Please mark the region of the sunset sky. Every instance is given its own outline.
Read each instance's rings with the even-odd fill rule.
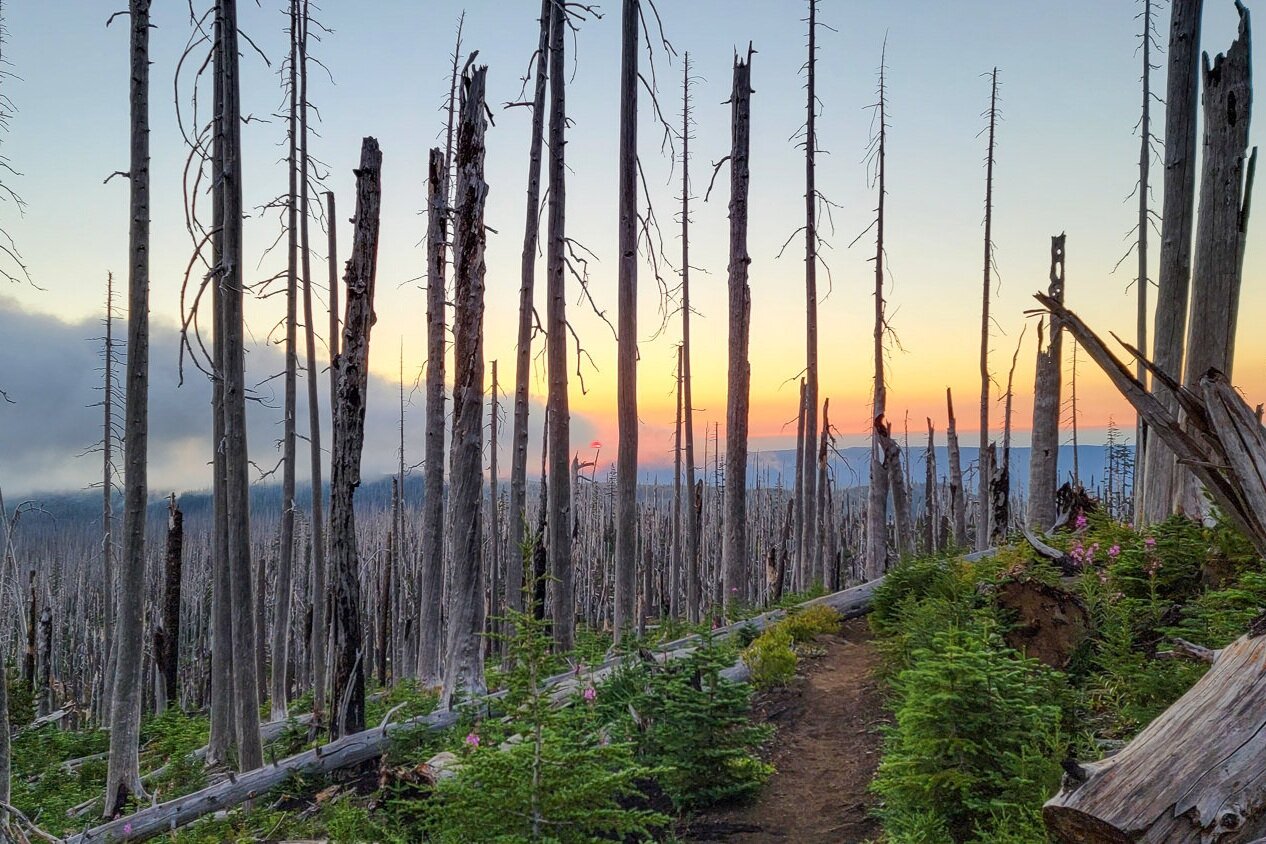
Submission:
[[[822,389],[843,444],[861,442],[869,417],[874,237],[848,244],[869,225],[876,200],[864,163],[881,49],[887,40],[889,114],[887,237],[889,315],[901,343],[889,355],[889,416],[922,432],[928,415],[943,432],[945,388],[953,388],[960,429],[973,442],[977,412],[987,71],[997,65],[1002,83],[995,192],[996,287],[992,369],[1002,384],[1035,291],[1046,286],[1050,235],[1067,232],[1067,300],[1094,328],[1134,337],[1133,260],[1113,274],[1138,212],[1128,197],[1137,178],[1141,4],[1128,0],[1067,0],[1043,4],[997,0],[822,0],[819,42],[819,188],[838,206],[824,231],[832,284],[820,272]],[[330,167],[327,183],[340,200],[339,249],[348,255],[354,165],[363,134],[378,137],[383,151],[383,218],[372,370],[395,384],[401,347],[409,385],[424,366],[424,182],[427,147],[442,143],[443,103],[457,18],[466,9],[463,51],[479,50],[496,123],[488,131],[489,234],[486,348],[511,392],[530,115],[500,105],[516,99],[537,40],[538,0],[326,0],[318,16],[331,31],[312,50],[333,76],[313,67],[310,97],[321,113],[311,152]],[[803,221],[803,157],[790,137],[803,121],[804,3],[791,0],[659,0],[665,33],[679,53],[689,51],[695,72],[692,254],[695,319],[696,432],[724,417],[728,179],[721,176],[709,202],[702,201],[713,163],[728,153],[730,68],[734,51],[754,43],[751,153],[752,447],[779,448],[794,438],[798,375],[804,360],[803,250],[799,238],[777,259],[781,245]],[[8,5],[6,59],[17,77],[0,83],[19,109],[0,148],[21,176],[4,178],[28,203],[23,217],[11,203],[0,206],[0,221],[15,238],[41,291],[21,284],[0,288],[0,310],[14,320],[59,320],[91,350],[108,271],[126,274],[127,185],[106,175],[127,167],[127,27],[104,25],[112,6],[73,1]],[[593,297],[615,322],[616,176],[620,3],[610,0],[569,42],[568,234],[598,255],[590,267]],[[178,324],[180,280],[192,250],[184,225],[181,173],[187,151],[178,132],[174,97],[189,98],[189,77],[174,91],[175,68],[191,32],[186,3],[157,3],[152,38],[152,314],[158,332]],[[276,216],[257,209],[286,188],[279,68],[286,48],[283,0],[241,3],[242,26],[272,64],[243,44],[243,113],[257,118],[243,127],[247,265],[257,279],[277,272],[278,254],[256,263],[280,230]],[[655,281],[644,265],[640,293],[642,461],[661,465],[671,456],[677,314],[663,328]],[[599,438],[614,457],[615,339],[572,290],[569,302],[577,330],[597,369],[584,366],[586,394],[572,378],[577,448]],[[1266,239],[1249,236],[1235,379],[1252,404],[1266,399],[1266,335],[1253,329],[1266,311]],[[47,401],[78,408],[97,400],[82,372],[38,372],[33,395],[0,382],[16,403],[0,408],[0,437],[19,429],[38,439]],[[669,258],[677,264],[679,172],[662,151],[648,96],[641,94],[641,156]],[[1129,429],[1133,414],[1083,358],[1079,377],[1080,424],[1096,442],[1111,417]],[[6,437],[0,471],[25,473],[18,487],[78,486],[97,471],[85,461],[66,467],[52,453],[21,463]],[[1017,441],[1027,444],[1036,333],[1031,323],[1015,371]],[[1203,48],[1213,53],[1229,47],[1237,22],[1232,0],[1206,3]],[[680,122],[682,61],[655,50],[661,105],[675,126]],[[158,472],[164,480],[204,471],[193,431]],[[257,341],[266,342],[283,306],[276,298],[249,304],[248,321]],[[46,358],[0,335],[5,372]],[[396,445],[385,437],[369,442],[368,465],[390,466]],[[411,400],[408,448],[421,455],[421,393]],[[254,405],[250,424],[280,433],[278,408]],[[324,235],[314,228],[314,280],[325,287]],[[247,367],[257,383],[271,374],[274,357],[260,354]],[[371,414],[394,415],[392,393],[380,387]],[[175,370],[174,353],[153,359],[154,370]],[[1157,11],[1162,44],[1167,42],[1168,6]],[[1159,213],[1161,166],[1155,165],[1153,193]],[[1163,134],[1163,107],[1155,107],[1153,132]],[[537,370],[532,389],[543,398],[543,371]],[[53,332],[31,330],[33,344]],[[1163,94],[1163,68],[1152,83]],[[97,435],[85,425],[82,446]]]

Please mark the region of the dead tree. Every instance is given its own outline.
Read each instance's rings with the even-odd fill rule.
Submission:
[[[954,542],[959,547],[966,547],[968,536],[966,526],[966,507],[958,439],[952,400],[952,390],[947,387],[946,392],[948,417],[947,434],[949,503],[951,515]]]
[[[448,193],[444,153],[438,148],[431,148],[429,156],[428,180],[427,289],[427,326],[428,348],[426,384],[425,465],[420,584],[418,595],[418,680],[426,686],[437,686],[442,679],[443,645],[441,625],[444,576],[444,402],[446,306],[445,251],[448,235]]]
[[[1009,370],[1006,391],[1004,396],[1002,452],[1000,458],[991,457],[991,464],[994,468],[991,486],[991,530],[990,545],[997,547],[1005,543],[1011,524],[1010,459],[1014,374],[1027,326],[1020,334]]]
[[[881,415],[875,420],[875,436],[880,450],[884,457],[881,467],[887,478],[887,487],[891,489],[895,524],[896,554],[898,559],[915,553],[913,518],[911,512],[909,491],[902,466],[901,449],[891,435],[891,423],[886,422]]]
[[[1203,60],[1203,113],[1204,139],[1190,319],[1187,335],[1184,383],[1193,389],[1211,368],[1232,376],[1243,259],[1256,153],[1246,159],[1251,113],[1251,35],[1248,9],[1236,2],[1240,17],[1237,37],[1228,50],[1210,62],[1206,53]],[[1187,472],[1179,496],[1181,510],[1190,516],[1203,516],[1206,505],[1194,476]]]
[[[114,672],[114,625],[116,584],[114,569],[114,530],[113,497],[115,486],[115,469],[113,459],[115,435],[113,418],[114,410],[114,374],[115,358],[113,334],[114,314],[112,273],[108,273],[104,348],[103,355],[104,381],[103,391],[102,488],[102,607],[104,634],[105,675],[103,689],[111,689]],[[98,695],[95,705],[97,721],[104,722],[108,717],[109,694]]]
[[[1153,45],[1154,32],[1152,0],[1143,0],[1143,27],[1141,48],[1142,62],[1142,106],[1139,124],[1140,144],[1139,161],[1137,238],[1136,242],[1137,272],[1137,314],[1136,347],[1147,351],[1148,281],[1148,260],[1149,228],[1152,224],[1149,207],[1150,193],[1150,167],[1152,155],[1151,114],[1151,49]],[[1141,417],[1136,420],[1135,450],[1134,509],[1136,524],[1142,524],[1141,505],[1145,485],[1144,476],[1147,441],[1146,427]],[[1147,384],[1146,371],[1139,362],[1135,376]]]
[[[525,227],[520,269],[520,290],[515,371],[515,391],[510,484],[507,519],[506,591],[510,608],[521,612],[524,606],[523,593],[524,584],[523,551],[526,530],[529,394],[531,371],[531,344],[533,333],[535,275],[539,234],[540,180],[550,48],[551,12],[554,0],[542,0],[539,38],[535,62]]]
[[[500,516],[498,461],[500,421],[500,397],[497,359],[491,362],[491,374],[489,418],[489,465],[488,469],[489,487],[487,524],[489,539],[487,548],[488,558],[487,565],[490,602],[493,617],[492,630],[497,630],[497,619],[504,615],[504,609],[507,604],[504,589],[505,583],[503,551],[504,547]],[[488,646],[496,646],[495,640]]]
[[[996,66],[991,73],[991,94],[988,115],[988,141],[986,163],[986,185],[985,202],[980,369],[981,385],[979,450],[978,455],[978,505],[976,517],[976,549],[986,549],[990,533],[989,525],[990,511],[988,503],[992,467],[988,465],[989,414],[990,394],[989,352],[990,306],[993,262],[992,245],[993,178],[994,174],[997,108],[998,73]]]
[[[794,486],[792,494],[794,524],[796,528],[796,564],[793,576],[794,588],[802,588],[809,583],[804,552],[804,544],[801,540],[801,532],[799,528],[804,518],[804,501],[803,497],[806,449],[805,445],[806,427],[806,379],[802,378],[800,382],[797,418],[796,451],[794,465],[793,482]]]
[[[681,609],[684,578],[682,544],[682,452],[683,396],[682,390],[683,374],[683,348],[679,345],[677,350],[676,405],[676,416],[674,430],[673,469],[673,503],[670,523],[671,529],[670,573],[667,606],[669,617],[679,620],[682,616]]]
[[[178,673],[180,633],[181,580],[183,556],[183,514],[176,504],[174,492],[169,500],[168,525],[164,573],[162,620],[155,637],[156,641],[155,651],[165,697],[168,704],[179,705],[179,677]]]
[[[808,53],[805,66],[806,82],[806,120],[804,132],[805,164],[805,240],[806,360],[805,378],[803,384],[804,465],[809,466],[817,444],[818,423],[817,412],[819,379],[816,270],[818,261],[817,205],[819,200],[815,181],[816,147],[816,112],[819,105],[816,88],[816,58],[817,0],[808,0]],[[817,472],[806,469],[794,494],[803,504],[796,508],[804,513],[800,525],[798,560],[803,560],[800,583],[801,588],[821,581],[821,564],[817,504]]]
[[[622,9],[618,190],[619,218],[617,397],[618,442],[615,513],[616,519],[614,613],[614,630],[617,643],[627,627],[633,626],[636,601],[637,489],[638,427],[637,402],[637,117],[639,0],[623,0]]]
[[[1199,43],[1203,0],[1172,0],[1165,115],[1164,180],[1159,271],[1153,334],[1153,356],[1158,367],[1171,374],[1182,371],[1191,267],[1197,144],[1197,118],[1199,83]],[[1145,456],[1142,476],[1144,483],[1142,508],[1144,522],[1160,522],[1174,511],[1177,469],[1173,454],[1162,441],[1152,437]],[[1163,390],[1155,394],[1171,413],[1178,412],[1174,398]]]
[[[750,381],[749,345],[751,296],[748,281],[749,256],[747,248],[751,87],[750,64],[754,51],[750,44],[745,61],[735,54],[731,97],[732,137],[730,172],[728,299],[728,347],[726,467],[724,498],[724,541],[722,551],[722,581],[724,606],[728,609],[747,600],[748,573],[746,511],[748,412]]]
[[[461,79],[460,117],[457,131],[454,248],[454,390],[450,463],[453,578],[449,602],[446,663],[441,707],[449,707],[458,692],[471,698],[485,693],[481,639],[484,623],[484,569],[482,537],[484,360],[483,355],[483,327],[486,230],[484,226],[484,211],[488,188],[484,178],[484,158],[486,66],[480,66]]]
[[[682,338],[682,377],[686,498],[684,563],[686,584],[686,621],[697,624],[701,611],[701,580],[699,566],[699,509],[695,504],[695,455],[694,451],[690,329],[691,311],[690,299],[689,214],[690,191],[689,172],[689,142],[692,136],[690,110],[690,61],[688,52],[684,54],[683,69],[682,154],[682,205],[681,216],[682,238],[681,290]]]
[[[874,298],[873,361],[874,369],[872,411],[873,420],[867,514],[867,579],[880,577],[888,566],[887,517],[890,476],[883,443],[884,429],[883,418],[886,412],[886,383],[884,369],[885,337],[887,330],[884,293],[884,220],[886,164],[886,99],[884,58],[881,53],[878,100],[875,106],[877,118],[877,131],[872,141],[875,166],[875,178],[878,194],[875,223],[876,235]],[[894,464],[900,476],[900,459]]]
[[[287,251],[285,301],[286,305],[284,365],[282,459],[282,504],[271,646],[272,670],[269,691],[271,720],[283,720],[287,713],[287,665],[291,603],[291,583],[294,551],[297,376],[297,335],[299,216],[298,177],[298,104],[299,90],[298,75],[301,8],[298,0],[290,0],[289,15],[290,49],[288,67],[288,190],[286,203]]]
[[[934,429],[931,417],[926,417],[928,441],[925,457],[925,482],[924,499],[925,521],[923,537],[924,553],[933,555],[937,550],[938,522],[936,494],[937,476]]]
[[[342,349],[337,359],[338,389],[332,455],[330,527],[333,577],[333,655],[331,736],[336,737],[364,730],[365,715],[363,638],[360,611],[361,597],[360,564],[353,503],[355,491],[359,484],[368,381],[368,361],[371,329],[375,321],[374,301],[379,233],[382,155],[376,139],[367,136],[362,143],[360,165],[356,172],[357,196],[352,250],[345,273],[346,299]]]
[[[1029,497],[1026,523],[1032,531],[1050,530],[1056,521],[1057,511],[1055,497],[1058,480],[1059,427],[1062,404],[1062,325],[1052,318],[1049,343],[1043,349],[1043,326],[1039,321],[1029,476]],[[1050,274],[1047,294],[1061,304],[1064,300],[1066,235],[1062,234],[1051,238]]]
[[[829,465],[829,453],[831,445],[829,417],[829,398],[823,400],[822,415],[822,424],[819,450],[817,456],[817,488],[820,494],[816,498],[818,534],[814,546],[818,548],[813,584],[822,587],[830,581],[824,570],[823,558],[827,545],[826,536],[830,530],[830,523],[829,494],[827,488]]]
[[[130,195],[128,328],[124,444],[124,495],[123,556],[120,565],[116,612],[117,657],[111,694],[110,746],[104,810],[107,817],[117,813],[129,796],[140,797],[144,794],[140,781],[138,744],[143,690],[143,605],[145,597],[145,523],[147,496],[149,330],[149,56],[150,0],[130,0],[130,91],[131,131],[129,177]]]
[[[546,361],[548,385],[549,446],[547,550],[550,574],[553,579],[552,630],[555,646],[561,653],[573,648],[575,633],[575,579],[572,561],[572,516],[569,466],[570,444],[570,416],[568,390],[567,349],[565,224],[566,206],[566,131],[565,32],[567,25],[565,4],[554,2],[551,9],[550,46],[549,190],[547,248],[547,338]]]

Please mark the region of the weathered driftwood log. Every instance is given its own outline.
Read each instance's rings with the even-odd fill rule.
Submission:
[[[1208,674],[1114,757],[1081,766],[1079,778],[1067,777],[1063,789],[1045,805],[1043,813],[1048,829],[1061,841],[1094,844],[1100,842],[1152,842],[1168,844],[1226,844],[1255,841],[1266,834],[1266,671],[1266,637],[1251,638],[1244,636],[1220,652]]]
[[[330,743],[231,778],[198,791],[113,820],[65,840],[67,844],[89,844],[93,842],[143,841],[187,824],[212,813],[233,807],[262,795],[285,782],[292,775],[322,774],[364,763],[381,755],[393,734],[406,729],[441,730],[456,724],[461,714],[456,710],[442,710],[395,724],[381,726],[345,736]],[[875,590],[883,578],[800,604],[801,609],[817,605],[831,606],[845,619],[867,614]],[[545,685],[555,688],[554,699],[567,699],[577,687],[607,677],[623,660],[615,657],[587,672],[570,671],[547,679]],[[711,631],[713,639],[723,639],[745,629],[760,631],[786,616],[787,610],[776,610]],[[700,645],[702,638],[696,634],[664,644],[655,655],[656,660],[666,661],[687,655]],[[502,692],[480,698],[481,704],[490,705],[504,696]]]

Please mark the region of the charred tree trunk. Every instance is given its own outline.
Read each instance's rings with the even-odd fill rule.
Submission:
[[[928,441],[925,459],[925,481],[924,500],[925,522],[923,536],[923,550],[925,554],[935,554],[938,549],[937,541],[939,520],[936,496],[937,474],[933,419],[926,417]]]
[[[535,67],[525,227],[520,270],[520,290],[515,371],[515,392],[510,485],[507,519],[506,590],[510,608],[521,612],[524,607],[524,544],[526,528],[529,397],[531,370],[531,343],[533,331],[535,276],[539,231],[540,183],[550,48],[550,28],[552,0],[542,0],[539,37]]]
[[[448,708],[458,692],[472,698],[486,691],[481,637],[484,625],[484,569],[482,536],[484,359],[483,354],[483,328],[486,231],[484,227],[484,211],[488,188],[484,179],[485,91],[487,67],[477,67],[461,79],[460,118],[457,131],[454,249],[454,401],[450,461],[453,574],[448,620],[446,662],[441,706]]]
[[[170,499],[164,577],[162,621],[158,637],[157,659],[169,704],[179,705],[179,688],[178,679],[180,627],[181,585],[183,554],[183,514],[176,504],[174,493]]]
[[[1182,371],[1191,265],[1197,147],[1197,118],[1199,83],[1199,43],[1203,0],[1172,0],[1165,115],[1164,182],[1158,286],[1153,336],[1153,359],[1159,369],[1175,375]],[[1173,512],[1179,471],[1172,451],[1154,436],[1149,444],[1144,464],[1143,522],[1160,522]],[[1177,413],[1176,399],[1162,389],[1155,394],[1171,413]]]
[[[724,536],[722,567],[723,602],[727,609],[747,600],[748,574],[746,512],[748,409],[750,382],[750,366],[748,356],[750,321],[749,255],[747,250],[750,126],[750,62],[754,52],[750,46],[745,60],[734,58],[732,91],[730,101],[732,111],[731,186],[729,213],[730,224],[728,286],[729,329],[728,333],[727,432],[724,504]]]
[[[682,346],[685,479],[686,487],[687,511],[685,515],[685,535],[686,621],[696,623],[700,620],[702,598],[699,556],[699,508],[696,502],[695,488],[696,482],[693,423],[690,323],[691,313],[690,297],[689,216],[690,187],[689,176],[689,141],[691,137],[690,98],[690,66],[689,53],[685,53],[683,65],[682,192],[682,261],[681,276]]]
[[[875,282],[874,295],[873,365],[874,369],[872,417],[873,421],[867,513],[867,580],[882,576],[888,567],[887,521],[889,477],[882,438],[884,434],[883,418],[886,412],[886,383],[884,371],[884,343],[886,324],[884,293],[884,228],[886,128],[884,70],[881,57],[878,109],[878,131],[876,155],[878,198],[876,222]]]
[[[819,494],[816,499],[817,515],[815,521],[818,532],[815,541],[816,552],[812,572],[812,584],[816,586],[826,585],[828,579],[825,574],[823,552],[826,546],[825,535],[829,528],[829,501],[825,492],[828,478],[830,436],[829,413],[829,399],[824,399],[822,410],[822,424],[819,449],[817,457],[817,489]]]
[[[637,485],[638,431],[637,398],[637,118],[639,0],[623,0],[620,99],[618,320],[617,406],[619,443],[617,456],[614,632],[617,643],[626,629],[633,626],[636,601]]]
[[[111,697],[110,746],[104,813],[113,816],[129,796],[143,796],[139,772],[138,744],[142,701],[143,629],[143,605],[145,594],[145,511],[147,500],[149,325],[149,56],[150,0],[130,0],[131,39],[130,86],[131,132],[129,176],[130,194],[128,333],[125,400],[123,557],[120,565],[116,612],[117,656]]]
[[[956,547],[966,547],[968,539],[966,524],[966,505],[956,424],[953,407],[951,388],[946,389],[948,420],[947,428],[948,480],[953,537]]]
[[[673,466],[673,501],[671,521],[671,544],[669,590],[667,606],[669,616],[675,620],[682,617],[681,608],[684,576],[683,567],[682,538],[682,436],[683,396],[682,392],[683,372],[683,349],[678,345],[677,364],[676,416],[674,431]]]
[[[809,579],[806,569],[805,548],[800,527],[803,523],[804,497],[803,499],[806,447],[805,449],[806,401],[806,381],[802,378],[800,383],[797,419],[797,433],[792,496],[796,535],[796,543],[795,570],[793,574],[793,589],[805,588]]]
[[[361,596],[360,565],[353,503],[355,490],[359,486],[368,381],[368,361],[371,330],[375,321],[374,302],[379,231],[382,156],[376,139],[367,136],[363,141],[357,177],[357,195],[352,251],[345,274],[347,291],[342,350],[337,359],[338,389],[332,451],[331,502],[331,541],[333,572],[333,714],[330,733],[334,738],[363,730],[365,720],[363,635],[360,613]]]
[[[1057,513],[1055,495],[1058,482],[1059,427],[1062,404],[1062,325],[1052,316],[1049,345],[1043,350],[1042,325],[1038,329],[1038,352],[1035,378],[1027,526],[1034,531],[1047,531],[1055,524]],[[1058,302],[1064,302],[1065,266],[1065,234],[1051,237],[1050,281],[1047,294]]]
[[[990,534],[990,509],[988,505],[992,468],[988,463],[990,377],[989,372],[989,347],[990,305],[993,266],[992,245],[993,180],[995,156],[995,135],[997,116],[997,67],[992,70],[986,166],[986,184],[984,230],[984,247],[980,367],[981,387],[978,465],[978,503],[976,525],[976,550],[986,549]]]
[[[442,610],[444,575],[444,406],[446,291],[444,250],[447,239],[448,191],[444,155],[440,149],[432,148],[429,155],[428,184],[428,215],[427,328],[428,346],[426,382],[425,483],[422,522],[421,571],[417,613],[419,626],[418,679],[425,686],[436,686],[442,681]]]
[[[799,587],[804,588],[815,584],[821,568],[817,499],[817,473],[811,469],[818,436],[817,408],[819,383],[816,272],[818,259],[817,248],[816,208],[818,199],[815,178],[816,144],[816,111],[818,104],[816,89],[816,22],[817,0],[808,0],[808,55],[805,66],[806,83],[805,165],[806,177],[805,206],[806,366],[802,400],[804,471],[794,495],[804,503],[796,508],[803,513],[800,529],[798,560],[804,560]]]
[[[566,11],[562,3],[553,3],[551,10],[550,55],[549,184],[547,260],[548,293],[547,314],[548,442],[549,463],[548,484],[548,529],[547,550],[550,574],[553,579],[552,632],[557,651],[564,652],[573,648],[575,632],[575,589],[571,534],[572,512],[569,468],[570,440],[570,416],[568,391],[565,262],[566,167],[565,156],[566,133],[565,54]]]
[[[103,653],[106,672],[104,687],[109,690],[114,673],[114,624],[116,584],[114,569],[114,529],[113,498],[115,471],[113,462],[114,430],[113,414],[114,406],[113,277],[108,273],[104,348],[103,427],[102,451],[103,459],[102,492],[102,606],[104,633]],[[99,696],[93,708],[99,708],[95,715],[99,721],[105,721],[108,715],[109,694]]]
[[[902,465],[901,450],[891,435],[891,424],[878,417],[875,424],[876,437],[884,457],[882,467],[887,477],[887,485],[891,488],[895,525],[896,557],[900,559],[915,552],[913,522],[910,505],[910,498]]]
[[[1251,35],[1248,10],[1237,3],[1240,16],[1238,36],[1225,54],[1219,54],[1211,65],[1206,54],[1203,65],[1204,139],[1190,319],[1187,343],[1184,383],[1193,389],[1211,368],[1231,377],[1242,274],[1242,263],[1255,158],[1246,159],[1251,113]],[[1202,517],[1207,505],[1191,472],[1185,472],[1180,493],[1180,509],[1189,516]]]

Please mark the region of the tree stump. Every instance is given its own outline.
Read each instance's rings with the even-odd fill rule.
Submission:
[[[1085,638],[1090,625],[1089,613],[1081,600],[1075,595],[1062,589],[1034,580],[1012,580],[998,586],[994,599],[1001,609],[1014,613],[1014,624],[1005,636],[1007,644],[1026,655],[1054,668],[1063,669],[1068,665],[1072,655]]]

